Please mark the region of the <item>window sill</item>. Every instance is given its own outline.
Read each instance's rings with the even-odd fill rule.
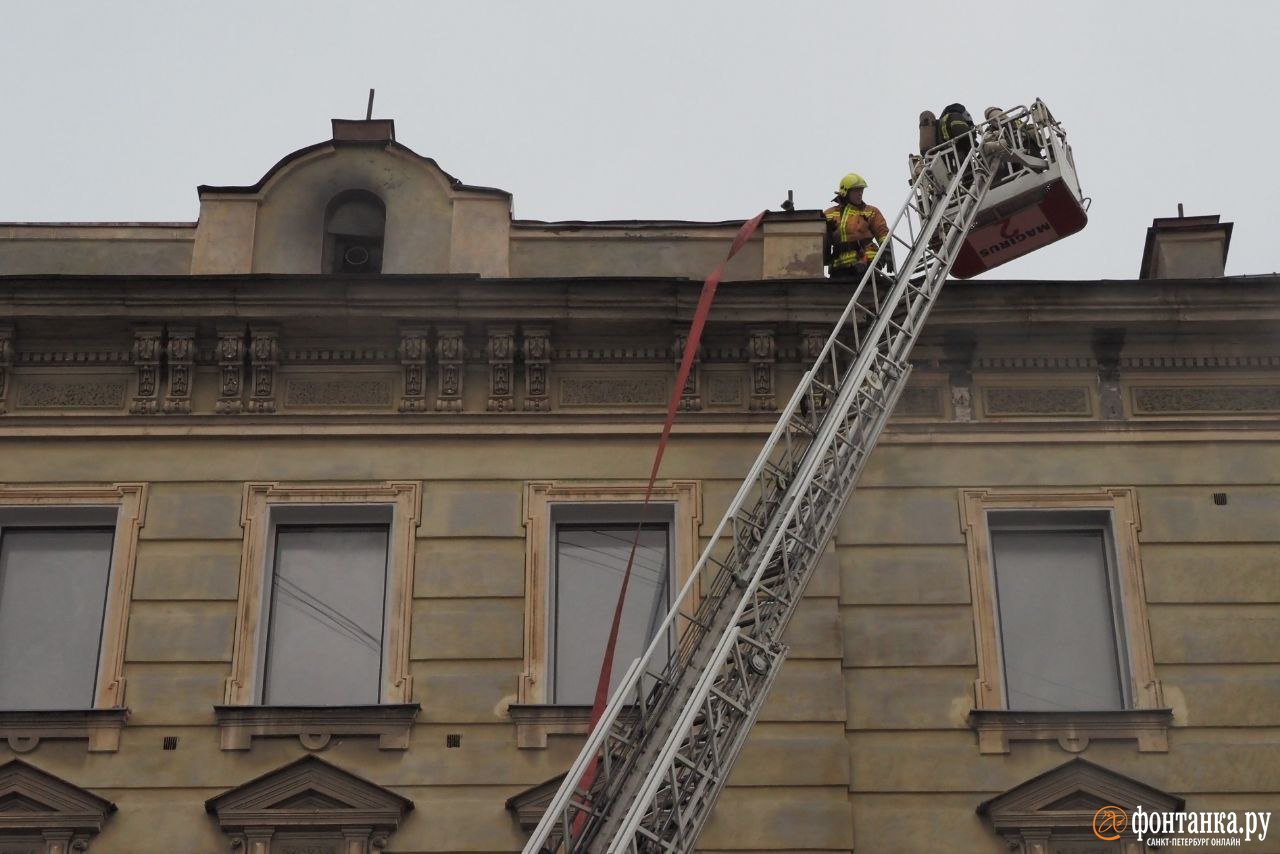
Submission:
[[[23,754],[31,752],[45,739],[87,739],[89,752],[115,752],[119,749],[120,735],[129,715],[128,708],[105,708],[99,709],[36,711],[0,711],[0,740],[5,740],[13,752]]]
[[[1172,709],[1161,708],[1102,711],[1021,711],[986,709],[972,709],[969,714],[969,726],[978,733],[979,753],[984,754],[1008,754],[1012,741],[1057,741],[1062,750],[1078,754],[1087,748],[1091,740],[1136,740],[1139,752],[1168,752],[1167,732],[1172,719]]]
[[[248,706],[214,705],[215,716],[220,729],[222,750],[249,750],[254,737],[297,737],[305,749],[313,751],[323,750],[334,736],[378,736],[380,750],[404,750],[408,748],[410,733],[420,705],[416,703],[342,706]]]
[[[586,735],[589,729],[592,707],[587,705],[528,704],[513,704],[508,707],[509,716],[516,725],[517,747],[524,749],[545,749],[549,735]],[[629,710],[624,710],[623,715],[629,714]]]

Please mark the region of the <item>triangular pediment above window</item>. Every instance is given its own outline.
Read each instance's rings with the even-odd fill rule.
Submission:
[[[1185,806],[1182,799],[1083,759],[1077,758],[1024,782],[980,804],[977,812],[988,817],[998,833],[1016,832],[1030,827],[1049,828],[1058,831],[1091,828],[1095,812],[1106,806],[1115,806],[1130,812],[1139,805],[1149,811],[1177,811]]]
[[[0,841],[7,835],[24,834],[53,829],[71,830],[78,836],[90,836],[99,832],[107,816],[117,808],[113,803],[67,781],[39,769],[21,760],[14,759],[0,766]]]
[[[236,830],[254,827],[328,829],[359,825],[388,830],[395,829],[405,813],[414,808],[411,801],[383,787],[313,756],[308,756],[226,791],[206,802],[207,811],[216,815],[223,830]]]
[[[556,794],[564,778],[565,774],[560,774],[544,782],[529,788],[509,798],[506,802],[506,809],[515,815],[522,829],[531,831],[535,828]]]

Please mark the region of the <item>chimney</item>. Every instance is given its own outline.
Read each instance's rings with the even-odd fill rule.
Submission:
[[[1145,246],[1139,275],[1139,279],[1175,279],[1218,278],[1224,276],[1227,256],[1233,223],[1221,223],[1219,215],[1184,217],[1179,203],[1179,217],[1155,218],[1147,231]]]
[[[333,140],[338,141],[365,142],[387,142],[394,141],[394,122],[390,119],[376,119],[358,120],[338,119],[331,119]]]

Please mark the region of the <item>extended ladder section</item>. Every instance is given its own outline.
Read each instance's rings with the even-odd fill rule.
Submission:
[[[1037,126],[1037,117],[1049,115],[1038,100],[1032,108],[1017,108],[978,128],[972,148],[961,158],[953,144],[933,149],[914,163],[911,193],[891,224],[891,243],[902,257],[898,265],[886,246],[859,283],[829,337],[809,355],[814,358],[650,646],[630,667],[529,842],[524,852],[691,852],[789,650],[780,640],[828,543],[860,473],[908,380],[911,350],[991,186],[1017,162],[1032,162],[1051,128]]]

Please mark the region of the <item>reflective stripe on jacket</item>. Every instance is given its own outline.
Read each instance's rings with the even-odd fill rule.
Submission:
[[[869,263],[875,259],[878,247],[877,242],[882,246],[887,239],[889,231],[884,215],[875,206],[867,205],[856,207],[848,203],[827,209],[824,213],[827,223],[828,238],[832,248],[830,266],[834,269],[852,266],[860,261]]]

